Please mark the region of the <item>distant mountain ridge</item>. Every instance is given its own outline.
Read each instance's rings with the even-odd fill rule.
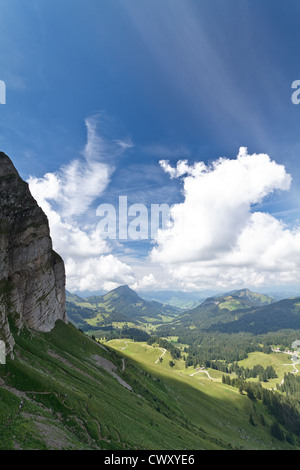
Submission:
[[[208,328],[215,324],[232,322],[234,320],[245,314],[249,309],[256,307],[260,307],[271,304],[275,302],[273,298],[267,295],[253,292],[246,288],[237,290],[207,298],[205,301],[193,309],[186,311],[177,319],[176,324],[181,323],[187,327]]]
[[[217,331],[227,333],[243,331],[258,334],[288,328],[300,329],[300,297],[276,301],[273,297],[265,294],[253,292],[246,288],[212,296],[206,299],[196,307],[188,310],[181,309],[155,301],[142,299],[136,292],[125,284],[103,295],[88,297],[84,299],[77,295],[67,292],[67,311],[69,319],[78,327],[85,329],[95,329],[118,323],[122,325],[129,323],[138,328],[145,328],[147,323],[159,327],[158,331],[168,328],[169,333],[192,329],[196,330]]]
[[[181,310],[177,308],[162,304],[155,301],[147,301],[143,299],[133,290],[128,285],[124,285],[118,287],[115,289],[102,296],[98,296],[88,297],[87,300],[91,303],[112,311],[126,316],[131,320],[137,320],[146,316],[155,318],[165,314],[172,315],[178,314]]]
[[[172,319],[183,312],[181,309],[167,305],[154,301],[148,301],[143,299],[127,285],[122,285],[103,295],[97,296],[93,296],[83,299],[75,294],[67,293],[67,310],[70,320],[77,324],[81,323],[81,327],[86,323],[96,326],[106,325],[115,322],[129,322],[137,324],[146,322],[159,323],[163,322],[167,318]]]
[[[261,306],[270,304],[276,301],[274,298],[270,296],[265,294],[257,293],[251,291],[247,288],[231,291],[227,293],[219,294],[209,298],[206,300],[215,299],[221,299],[218,301],[222,303],[225,302],[232,302],[231,308],[234,309],[239,307],[244,308],[255,306]],[[236,302],[235,307],[234,306],[234,301]]]
[[[209,296],[215,294],[215,291],[192,292],[177,291],[167,290],[161,291],[139,291],[139,296],[146,300],[152,300],[175,307],[186,310],[190,309],[195,307],[205,300]]]
[[[225,323],[212,325],[209,330],[227,333],[247,332],[255,334],[263,334],[285,329],[300,329],[300,297],[293,298],[277,301],[271,304],[258,307],[252,307],[247,310],[235,320]]]

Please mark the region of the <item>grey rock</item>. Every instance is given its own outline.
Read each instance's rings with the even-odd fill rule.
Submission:
[[[13,334],[25,326],[39,331],[48,332],[52,330],[57,320],[67,321],[65,305],[65,269],[63,260],[53,249],[50,235],[48,219],[31,194],[27,183],[22,180],[8,156],[0,151],[0,338],[6,343],[7,353],[11,354],[15,343]]]

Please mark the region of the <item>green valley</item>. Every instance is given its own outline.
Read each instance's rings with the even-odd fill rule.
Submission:
[[[78,331],[74,326],[58,321],[52,333],[33,332],[25,329],[16,338],[15,359],[7,358],[7,364],[0,367],[1,421],[1,448],[44,449],[230,449],[277,449],[294,448],[286,440],[280,441],[269,434],[273,418],[267,407],[259,401],[253,401],[245,394],[241,395],[237,389],[222,383],[221,376],[218,372],[210,371],[212,379],[203,372],[192,375],[195,371],[192,367],[186,369],[183,359],[174,360],[175,365],[170,367],[172,356],[155,345],[127,340],[116,340],[101,344]],[[257,425],[250,424],[250,414]]]
[[[290,349],[293,342],[300,338],[299,309],[299,297],[277,301],[272,297],[245,289],[209,297],[193,309],[175,312],[171,318],[157,316],[155,321],[147,321],[149,317],[130,313],[130,304],[126,304],[128,298],[141,299],[124,285],[124,288],[107,294],[109,308],[106,310],[109,320],[106,325],[106,329],[97,327],[93,330],[84,330],[107,347],[112,348],[118,353],[161,380],[170,380],[178,386],[188,387],[189,393],[202,392],[195,400],[205,395],[205,401],[214,400],[224,400],[228,405],[228,412],[238,399],[250,401],[248,411],[252,427],[262,419],[264,426],[269,423],[265,430],[269,429],[271,440],[276,434],[271,425],[279,422],[281,428],[279,441],[297,445],[300,427],[300,403],[291,396],[287,397],[283,385],[291,375],[298,381],[297,356]],[[114,322],[111,313],[119,303],[119,312],[126,312],[127,322]],[[199,422],[205,422],[205,428],[212,430],[215,425],[209,425],[202,411]],[[105,306],[99,303],[93,309],[94,319],[98,308]],[[142,334],[148,335],[143,339]]]
[[[92,296],[84,299],[76,295],[67,292],[67,311],[69,319],[84,331],[107,331],[107,329],[124,327],[136,329],[141,329],[141,325],[146,331],[155,329],[156,325],[171,321],[179,315],[183,311],[181,309],[152,300],[145,300],[138,296],[138,294],[127,286],[121,286],[104,295],[98,296]]]

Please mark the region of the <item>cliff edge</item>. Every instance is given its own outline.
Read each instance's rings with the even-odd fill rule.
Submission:
[[[46,332],[51,331],[58,319],[68,322],[65,307],[65,269],[63,260],[52,248],[48,219],[31,194],[27,183],[22,180],[8,156],[0,151],[0,339],[5,341],[7,354],[12,352],[14,344],[13,331],[17,331],[24,327]]]

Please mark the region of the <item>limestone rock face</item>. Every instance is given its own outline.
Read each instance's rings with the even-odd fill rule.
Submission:
[[[41,331],[49,332],[54,326],[57,319],[67,322],[65,306],[65,273],[64,262],[58,254],[53,251],[49,228],[48,219],[31,194],[27,183],[22,180],[8,156],[0,151],[0,338],[6,342],[7,354],[12,351],[14,343],[13,330],[19,331],[23,326]]]

